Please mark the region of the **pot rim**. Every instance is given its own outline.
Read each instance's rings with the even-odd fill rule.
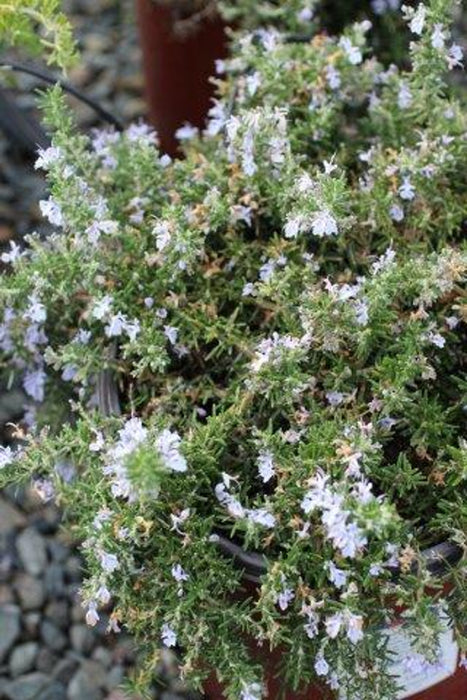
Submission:
[[[260,583],[268,568],[266,556],[257,552],[245,550],[239,545],[222,535],[214,534],[212,540],[217,544],[220,551],[227,556],[231,558],[236,565],[244,570],[244,579],[254,583]],[[421,552],[422,557],[429,572],[433,575],[441,575],[461,559],[463,552],[461,547],[449,541],[445,541],[425,549]],[[397,577],[400,572],[400,567],[394,567],[394,573]],[[412,568],[414,573],[417,568],[416,563]]]

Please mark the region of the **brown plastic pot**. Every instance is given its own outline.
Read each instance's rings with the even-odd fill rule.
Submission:
[[[172,155],[176,153],[178,143],[173,133],[186,122],[199,127],[203,126],[213,92],[209,79],[215,73],[215,60],[226,56],[226,45],[225,26],[218,15],[205,17],[188,32],[181,35],[175,29],[175,20],[171,7],[158,5],[150,0],[136,0],[136,5],[143,57],[143,66],[145,78],[145,89],[149,110],[149,116],[159,135],[162,150]]]
[[[260,648],[253,640],[250,645],[252,654],[264,667],[269,700],[331,700],[337,700],[325,685],[314,684],[296,692],[285,690],[280,677],[280,663],[283,650],[279,648],[270,653],[266,646]],[[216,539],[219,550],[233,561],[235,565],[243,571],[243,587],[237,594],[239,598],[244,598],[254,596],[263,576],[267,570],[266,558],[259,553],[247,551],[221,534],[217,534]],[[452,675],[420,692],[410,695],[403,695],[408,700],[467,700],[467,671],[456,664],[456,669]],[[459,561],[462,555],[461,548],[450,542],[443,542],[423,551],[425,565],[432,575],[440,575]],[[98,406],[103,415],[117,415],[121,413],[117,387],[111,370],[105,370],[98,375],[97,388]],[[205,683],[204,688],[206,700],[226,700],[214,670]],[[111,348],[110,354],[115,355],[116,345]],[[395,607],[396,616],[402,612]],[[398,575],[397,568],[393,575],[396,579]]]
[[[279,648],[271,652],[252,643],[251,650],[254,657],[261,662],[265,670],[265,679],[269,700],[336,700],[336,696],[325,686],[318,683],[296,692],[285,690],[279,674],[281,657],[284,651]],[[267,570],[266,559],[256,552],[248,552],[227,538],[217,535],[218,548],[227,556],[232,559],[239,568],[243,569],[244,587],[239,596],[255,595],[256,587]],[[456,664],[456,670],[451,676],[418,693],[402,696],[409,700],[467,700],[467,672]],[[444,542],[423,551],[426,568],[434,575],[440,575],[460,559],[462,552],[460,548],[449,542]],[[207,700],[226,700],[222,688],[213,672],[206,682],[204,689]],[[402,611],[396,608],[396,616]],[[394,576],[399,576],[396,569]]]

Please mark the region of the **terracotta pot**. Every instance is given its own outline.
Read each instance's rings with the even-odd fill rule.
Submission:
[[[136,4],[143,56],[143,65],[145,76],[145,89],[148,102],[150,119],[159,134],[162,150],[173,155],[177,149],[177,141],[174,136],[175,131],[186,122],[202,127],[208,110],[213,90],[208,78],[215,74],[215,59],[224,57],[226,53],[225,26],[218,16],[204,18],[188,33],[180,35],[174,30],[174,17],[169,6],[160,6],[149,0],[136,0]]]
[[[435,672],[430,670],[425,674],[406,674],[403,679],[403,683],[407,689],[405,693],[401,693],[397,698],[411,700],[460,700],[467,697],[467,672],[458,666],[458,655],[457,648],[450,634],[447,630],[442,640],[443,661],[448,669],[437,677]],[[336,696],[325,686],[318,684],[313,685],[296,692],[286,690],[281,682],[279,673],[281,657],[284,651],[278,648],[271,653],[251,643],[252,655],[261,662],[264,668],[269,700],[337,700]],[[257,552],[248,552],[225,537],[218,535],[218,547],[244,571],[244,586],[238,597],[254,596],[261,577],[266,571],[265,559]],[[440,574],[461,557],[461,550],[451,543],[445,542],[425,550],[423,554],[428,569],[434,574]],[[222,687],[213,673],[208,679],[204,687],[207,700],[225,700]],[[408,649],[397,633],[399,627],[396,623],[390,632],[393,640],[398,639],[393,648],[397,647],[401,658]],[[395,612],[397,616],[402,611],[396,607]],[[442,675],[447,677],[437,682]],[[418,689],[422,692],[412,692]]]

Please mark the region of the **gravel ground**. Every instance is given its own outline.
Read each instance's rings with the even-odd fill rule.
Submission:
[[[118,688],[136,660],[131,640],[126,634],[105,634],[105,618],[93,629],[86,627],[78,593],[82,574],[82,563],[74,543],[69,540],[60,526],[60,514],[54,506],[41,504],[28,489],[0,493],[0,700],[126,700],[135,698]],[[65,11],[71,15],[82,53],[81,63],[69,73],[69,81],[126,123],[145,116],[146,106],[142,96],[143,85],[132,3],[128,0],[119,3],[114,0],[64,0]],[[35,230],[47,232],[36,202],[44,196],[45,184],[41,174],[33,170],[31,156],[0,131],[0,246]],[[163,650],[160,667],[156,669],[152,698],[163,700],[195,700],[177,677],[177,662],[170,650]],[[35,90],[41,83],[30,76],[20,76],[8,94],[26,114],[37,117]],[[0,388],[0,428],[3,438],[8,437],[7,421],[21,417],[23,396],[19,390]],[[70,102],[82,129],[100,125],[91,109],[72,98]],[[11,57],[24,62],[24,56]]]

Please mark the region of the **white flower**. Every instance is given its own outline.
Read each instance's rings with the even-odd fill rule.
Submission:
[[[165,154],[160,157],[159,162],[159,163],[163,169],[167,167],[172,163],[172,158],[167,154]]]
[[[367,325],[369,320],[368,308],[367,301],[358,299],[353,302],[353,306],[355,311],[356,316],[356,320],[358,324],[363,326]]]
[[[89,603],[88,609],[86,613],[85,619],[87,624],[92,627],[96,625],[100,618],[97,612],[97,603],[93,601]]]
[[[47,170],[62,157],[62,152],[60,148],[55,146],[51,146],[45,149],[39,147],[38,152],[38,156],[35,162],[34,167],[36,169],[42,169]]]
[[[329,666],[321,653],[315,659],[314,667],[315,671],[318,676],[324,676],[328,675],[329,671]]]
[[[431,44],[434,49],[440,50],[444,48],[445,38],[445,32],[441,24],[435,24],[433,31],[431,35]]]
[[[156,145],[158,140],[157,138],[157,134],[153,128],[146,123],[141,122],[131,124],[125,131],[128,140],[142,144],[149,145]]]
[[[175,133],[175,137],[179,140],[182,141],[186,140],[190,140],[194,138],[198,135],[198,128],[186,122],[183,126],[178,128]]]
[[[249,684],[244,684],[243,689],[240,695],[240,700],[261,700],[262,696],[262,686],[258,683],[251,683]]]
[[[170,517],[172,524],[171,530],[174,530],[180,534],[184,535],[178,527],[183,524],[188,518],[190,515],[190,508],[185,508],[187,509],[182,510],[179,515],[171,514],[170,513]]]
[[[255,286],[252,282],[247,282],[244,286],[242,290],[242,296],[254,296],[255,292]]]
[[[127,420],[123,427],[119,430],[116,448],[117,453],[125,455],[132,452],[147,439],[147,429],[142,424],[141,419],[134,417],[128,420]]]
[[[26,393],[37,402],[40,403],[44,400],[45,390],[44,390],[46,379],[46,373],[40,368],[27,371],[23,378],[23,387]]]
[[[341,79],[340,72],[331,64],[327,65],[325,70],[326,78],[331,89],[334,90],[338,89],[341,85]]]
[[[260,452],[258,457],[257,462],[258,471],[264,483],[267,483],[270,479],[274,477],[275,473],[272,451],[264,450]]]
[[[63,226],[64,222],[63,214],[59,205],[54,201],[52,197],[48,197],[50,198],[46,200],[40,200],[39,205],[41,212],[44,217],[48,219],[51,224],[57,226]]]
[[[395,203],[393,204],[392,204],[389,210],[389,214],[392,220],[396,221],[397,222],[401,222],[404,218],[404,210],[399,204]]]
[[[176,564],[172,566],[171,572],[174,579],[178,582],[187,581],[189,577],[180,564]]]
[[[91,225],[86,228],[85,233],[89,242],[94,245],[98,243],[101,233],[108,234],[115,233],[118,229],[118,225],[116,221],[110,220],[103,220],[101,221],[94,221]]]
[[[9,244],[10,246],[10,250],[2,253],[0,257],[2,262],[6,264],[15,262],[19,258],[21,257],[22,253],[21,249],[15,242],[10,240]]]
[[[427,340],[434,345],[440,348],[442,348],[445,346],[446,342],[445,338],[439,333],[431,331],[426,336]]]
[[[340,405],[343,401],[344,400],[344,396],[345,395],[340,392],[336,391],[332,391],[330,392],[326,392],[325,397],[329,404],[333,407]]]
[[[295,238],[300,231],[303,223],[303,217],[297,216],[288,220],[285,225],[284,229],[284,233],[285,237],[290,238]]]
[[[156,440],[156,447],[161,456],[165,466],[173,471],[184,472],[187,470],[187,463],[180,451],[181,438],[178,434],[167,429],[164,429],[159,435]]]
[[[255,71],[254,73],[247,75],[245,80],[248,93],[251,97],[254,96],[258,88],[261,84],[261,76],[259,72]]]
[[[15,460],[16,456],[15,452],[8,446],[4,446],[0,445],[0,469],[10,464]]]
[[[104,437],[101,431],[94,430],[95,436],[95,440],[89,444],[89,450],[92,452],[98,452],[102,450],[105,444]]]
[[[102,605],[106,605],[110,602],[111,596],[111,594],[109,590],[105,585],[101,585],[96,592],[96,597]]]
[[[29,296],[29,306],[25,313],[25,317],[36,323],[44,323],[47,317],[47,312],[45,307],[43,303],[38,300],[37,296],[33,294]]]
[[[405,82],[402,82],[399,89],[398,96],[398,104],[399,108],[403,109],[407,109],[411,105],[412,101],[412,94],[409,88]]]
[[[423,30],[426,14],[426,9],[424,5],[420,4],[417,9],[409,24],[410,29],[414,34],[421,35]]]
[[[101,550],[98,554],[101,565],[103,569],[106,573],[112,573],[120,567],[120,565],[117,557],[115,554],[109,553],[103,550]]]
[[[309,7],[305,6],[304,8],[300,10],[297,14],[297,19],[302,23],[307,23],[312,20],[313,14],[313,10]]]
[[[172,345],[175,345],[177,341],[178,333],[179,332],[177,328],[173,326],[166,325],[165,327],[164,325],[164,334],[169,341]]]
[[[326,634],[332,639],[336,638],[340,631],[343,625],[344,620],[342,613],[336,613],[331,616],[327,617],[325,621]]]
[[[402,185],[398,189],[399,196],[404,200],[412,200],[415,196],[415,188],[411,183],[409,177],[404,177]]]
[[[280,610],[285,611],[288,607],[290,602],[295,598],[295,594],[291,588],[284,588],[278,595],[276,601],[277,605],[279,606]]]
[[[171,235],[168,221],[161,221],[156,224],[153,230],[153,234],[155,235],[156,239],[156,247],[160,252],[167,246],[170,241]]]
[[[338,233],[337,221],[330,213],[328,210],[322,210],[315,215],[311,225],[313,234],[320,237],[332,235]]]
[[[75,365],[71,364],[67,364],[65,365],[64,365],[61,377],[63,381],[72,381],[78,373],[78,369]]]
[[[120,312],[110,317],[108,324],[105,328],[105,334],[109,337],[117,337],[121,335],[125,328],[126,322],[126,317]]]
[[[372,273],[375,274],[385,270],[392,265],[395,259],[396,255],[394,250],[390,246],[384,254],[380,256],[376,262],[372,264]]]
[[[348,576],[347,572],[335,566],[334,562],[328,560],[326,567],[328,570],[328,577],[331,582],[338,588],[342,588],[346,586]]]
[[[161,633],[161,637],[163,644],[167,647],[175,647],[177,643],[177,636],[174,630],[170,627],[168,623],[163,623]]]
[[[446,57],[448,64],[449,69],[451,70],[456,67],[463,67],[462,58],[463,60],[463,50],[461,46],[453,43],[448,50],[447,56]]]
[[[252,509],[246,511],[247,517],[249,521],[262,526],[266,528],[271,529],[275,527],[276,521],[275,517],[264,508],[258,509]]]
[[[131,342],[134,342],[136,338],[140,331],[140,323],[138,319],[133,319],[131,320],[126,320],[125,323],[124,330],[128,337]]]
[[[113,298],[109,295],[105,295],[103,298],[95,302],[92,309],[91,313],[92,317],[98,320],[102,320],[110,311],[113,302]]]
[[[87,345],[89,342],[92,336],[91,331],[83,329],[79,329],[76,335],[75,336],[74,341],[78,343],[83,345]]]
[[[55,498],[55,491],[54,486],[49,479],[35,479],[32,483],[34,490],[42,501],[45,503],[47,503]]]
[[[455,316],[450,316],[445,318],[446,323],[451,330],[455,329],[458,326],[459,322],[459,318]]]
[[[348,612],[346,616],[346,633],[349,640],[354,644],[355,644],[362,640],[364,636],[362,629],[363,625],[363,617],[360,615],[356,615]]]
[[[342,37],[339,42],[339,46],[343,49],[348,59],[352,65],[356,65],[362,63],[362,54],[360,48],[357,46],[353,45],[349,38],[345,37]]]

